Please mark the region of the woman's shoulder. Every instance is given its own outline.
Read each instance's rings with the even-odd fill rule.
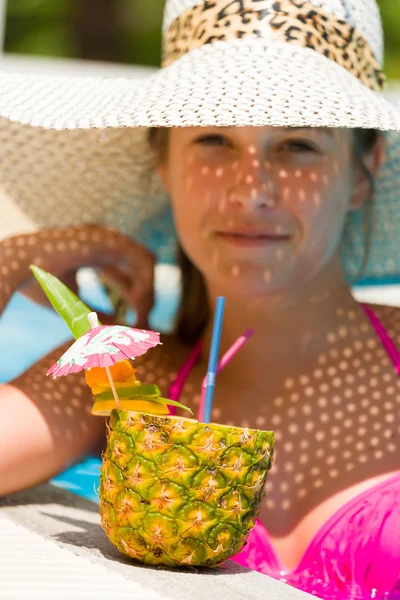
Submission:
[[[176,335],[170,334],[161,336],[162,343],[149,351],[144,355],[135,359],[133,367],[136,369],[137,378],[144,383],[154,383],[158,385],[163,395],[167,394],[170,386],[175,379],[180,368],[186,359],[192,348],[179,340]]]

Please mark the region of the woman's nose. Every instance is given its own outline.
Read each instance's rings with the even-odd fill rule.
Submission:
[[[241,207],[251,207],[255,209],[264,208],[273,208],[276,203],[276,191],[275,186],[272,180],[272,173],[262,166],[259,160],[253,159],[251,167],[240,171],[239,168],[229,195],[229,201],[232,206]]]

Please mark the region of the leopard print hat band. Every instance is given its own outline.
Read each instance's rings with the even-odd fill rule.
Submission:
[[[369,88],[376,91],[382,91],[385,81],[385,76],[380,65],[367,41],[360,31],[347,22],[307,1],[297,0],[205,0],[204,2],[186,11],[174,20],[167,31],[164,40],[164,54],[163,67],[168,66],[184,55],[192,50],[217,41],[224,41],[247,38],[257,38],[275,42],[283,42],[314,50],[345,68]]]

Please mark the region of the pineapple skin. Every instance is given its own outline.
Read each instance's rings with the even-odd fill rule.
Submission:
[[[245,429],[214,424],[205,424],[186,418],[153,415],[131,411],[113,410],[108,426],[107,445],[103,455],[99,494],[101,523],[108,538],[122,553],[147,565],[214,567],[238,553],[243,547],[258,514],[261,501],[265,495],[265,483],[274,458],[274,432]]]

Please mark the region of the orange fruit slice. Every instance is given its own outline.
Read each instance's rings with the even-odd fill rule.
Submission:
[[[113,380],[117,388],[129,388],[140,384],[135,375],[136,371],[127,359],[123,361],[120,361],[110,367],[110,372]],[[107,374],[105,368],[99,367],[95,367],[85,371],[86,382],[91,389],[93,395],[97,395],[103,392],[111,389]]]

